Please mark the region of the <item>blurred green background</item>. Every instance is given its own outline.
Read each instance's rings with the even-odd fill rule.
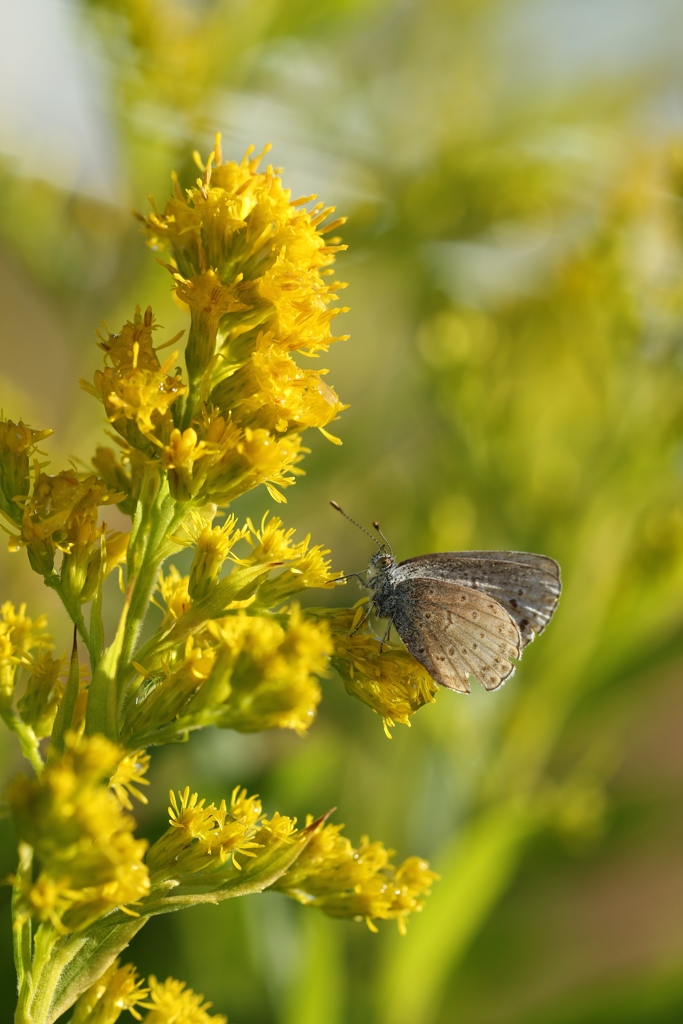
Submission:
[[[179,976],[238,1024],[593,1024],[678,1024],[683,1018],[683,639],[683,287],[683,9],[677,0],[82,0],[38,0],[4,7],[0,52],[0,399],[5,415],[57,431],[47,445],[55,472],[72,456],[86,460],[103,433],[99,407],[76,386],[99,365],[93,330],[102,318],[115,331],[138,304],[151,304],[170,335],[185,325],[130,213],[168,195],[170,169],[193,181],[192,148],[208,153],[216,129],[229,159],[268,142],[293,194],[317,193],[349,217],[338,267],[352,311],[337,324],[353,336],[329,352],[330,379],[349,408],[337,425],[343,448],[312,436],[306,475],[288,495],[285,522],[331,546],[337,569],[362,569],[371,553],[369,542],[328,508],[333,497],[365,523],[377,516],[400,557],[449,548],[517,548],[548,553],[562,563],[566,591],[554,623],[503,691],[463,698],[445,691],[388,742],[379,719],[329,678],[318,721],[307,737],[206,732],[154,756],[150,806],[140,815],[143,834],[158,835],[164,824],[167,789],[188,784],[210,798],[223,797],[239,782],[262,794],[267,809],[302,815],[334,807],[353,841],[366,832],[398,850],[428,856],[443,878],[403,940],[387,925],[375,937],[359,924],[331,921],[270,894],[152,920],[129,951],[141,972]],[[68,630],[51,597],[19,556],[0,552],[2,596],[53,613],[52,628],[66,647]],[[0,1005],[13,1004],[8,891],[4,889]],[[6,822],[0,824],[0,874],[13,870],[13,837]],[[17,746],[5,735],[0,756],[4,778],[18,768]],[[234,507],[258,517],[271,504],[264,489]],[[353,586],[321,601],[359,597]]]

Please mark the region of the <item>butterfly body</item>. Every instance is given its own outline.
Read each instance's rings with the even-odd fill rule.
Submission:
[[[560,569],[555,561],[545,556],[521,552],[497,551],[449,552],[419,556],[397,563],[392,555],[381,548],[371,560],[365,584],[372,592],[372,604],[378,617],[389,619],[412,655],[422,664],[437,683],[460,692],[470,693],[469,677],[474,676],[488,689],[495,689],[513,674],[515,668],[510,659],[520,659],[524,647],[545,629],[555,610],[561,591]]]

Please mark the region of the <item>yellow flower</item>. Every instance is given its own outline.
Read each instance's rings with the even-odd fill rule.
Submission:
[[[37,879],[24,894],[25,912],[49,921],[61,932],[81,930],[114,908],[128,909],[149,891],[149,877],[143,858],[148,843],[133,838],[134,819],[125,813],[106,783],[119,764],[122,754],[118,747],[99,735],[83,739],[70,732],[66,737],[64,754],[49,761],[40,779],[30,780],[20,775],[10,786],[8,796],[20,838],[32,846],[41,866]]]
[[[186,501],[193,497],[198,490],[193,487],[193,468],[195,463],[207,454],[207,445],[205,441],[200,441],[196,431],[190,427],[181,432],[177,427],[172,430],[167,444],[162,447],[161,454],[162,464],[169,474],[169,483],[171,491],[176,500]]]
[[[233,284],[227,286],[222,283],[215,269],[210,268],[188,280],[169,266],[176,285],[176,296],[179,301],[190,307],[192,314],[192,326],[186,352],[186,362],[190,379],[194,380],[200,377],[209,368],[214,357],[217,333],[221,320],[229,314],[243,314],[251,308],[240,298],[238,290],[241,278],[237,278]]]
[[[4,623],[0,623],[0,701],[3,706],[9,707],[12,702],[16,673],[19,666],[24,663],[25,659],[20,650],[12,641],[11,632]]]
[[[251,536],[247,535],[246,539],[253,549],[251,556],[245,563],[257,563],[280,562],[287,563],[287,568],[282,572],[264,581],[257,590],[257,602],[264,607],[273,607],[304,589],[325,587],[336,579],[330,568],[330,561],[324,557],[329,554],[329,550],[317,545],[310,548],[310,534],[295,544],[293,540],[295,532],[294,528],[284,529],[281,518],[271,517],[266,512],[258,530],[248,518],[247,525]]]
[[[264,817],[259,797],[246,798],[246,791],[236,787],[233,792],[229,809],[224,801],[218,806],[212,803],[208,805],[187,787],[182,793],[170,792],[170,828],[150,849],[147,862],[154,883],[170,874],[176,877],[208,870],[229,860],[239,869],[238,855],[249,857],[257,856],[254,851],[261,848],[254,838],[260,831]]]
[[[161,575],[159,579],[158,588],[165,606],[166,610],[161,626],[162,630],[170,627],[177,618],[190,608],[192,602],[189,593],[189,576],[181,576],[175,565],[170,565],[167,573]]]
[[[12,523],[19,524],[22,518],[22,503],[29,495],[31,478],[30,469],[30,460],[39,442],[52,434],[52,430],[34,430],[22,421],[15,423],[11,420],[0,420],[0,509]]]
[[[164,444],[174,426],[169,409],[186,390],[178,374],[169,377],[168,371],[177,362],[177,353],[172,354],[162,366],[152,343],[152,333],[156,329],[150,306],[142,316],[138,306],[133,321],[125,323],[119,334],[100,335],[100,345],[111,365],[95,372],[93,385],[81,380],[82,387],[102,401],[110,422],[129,444],[152,457],[155,453],[154,441]],[[172,345],[181,335],[177,335],[167,343]]]
[[[204,1001],[204,997],[192,991],[182,982],[170,977],[160,983],[153,975],[148,978],[150,1002],[140,1004],[149,1010],[144,1019],[145,1024],[227,1024],[227,1018],[219,1014],[208,1014],[212,1004]]]
[[[241,428],[230,417],[204,412],[201,418],[183,432],[175,428],[161,451],[162,464],[168,470],[171,493],[179,500],[194,499],[199,502],[226,505],[236,497],[263,482],[278,502],[285,500],[274,485],[286,487],[294,483],[295,468],[305,452],[297,435],[280,438],[274,437],[265,429],[253,430],[249,427]]]
[[[58,932],[62,933],[66,932],[61,920],[65,912],[69,910],[79,898],[79,892],[69,888],[68,878],[64,877],[56,880],[42,872],[33,884],[25,886],[22,892],[23,905],[19,907],[17,922],[21,924],[30,917],[42,922],[49,922]]]
[[[25,654],[33,650],[51,649],[53,645],[53,637],[45,631],[47,626],[47,618],[44,614],[32,619],[26,615],[26,604],[22,603],[17,610],[11,601],[6,601],[0,607],[0,634],[5,630],[11,634],[12,641],[18,650]]]
[[[328,371],[301,370],[271,331],[260,331],[257,336],[250,359],[213,389],[210,399],[221,409],[228,409],[241,425],[256,428],[262,427],[273,433],[283,433],[308,427],[325,427],[345,408],[333,390],[321,378]]]
[[[330,916],[365,920],[372,931],[376,929],[373,923],[375,919],[395,919],[403,934],[409,913],[421,910],[433,882],[438,878],[425,861],[417,857],[408,858],[397,869],[391,862],[392,853],[379,842],[372,843],[364,836],[358,848],[354,848],[348,839],[339,834],[343,826],[328,824],[316,832],[293,865],[271,886],[304,904],[317,907]]]
[[[231,514],[221,526],[205,526],[197,538],[195,556],[191,568],[188,589],[193,600],[200,600],[206,596],[218,580],[224,563],[236,543],[248,534],[248,527],[238,528],[236,517]]]
[[[209,624],[209,632],[219,641],[221,654],[227,653],[229,661],[234,665],[230,680],[231,691],[216,718],[220,726],[247,732],[271,728],[290,728],[302,735],[313,722],[321,695],[316,677],[325,673],[332,647],[327,630],[303,618],[297,606],[292,605],[286,629],[271,618],[240,614],[229,616]]]
[[[123,757],[109,781],[109,785],[121,805],[128,810],[133,810],[130,795],[142,803],[148,804],[147,798],[139,789],[139,785],[148,786],[150,781],[144,777],[148,770],[151,756],[144,751],[139,750]]]
[[[22,519],[20,538],[14,538],[15,546],[26,546],[32,567],[43,576],[52,573],[55,555],[59,549],[66,555],[62,571],[64,580],[71,578],[74,591],[80,593],[85,582],[89,558],[94,544],[98,542],[98,507],[118,500],[120,496],[111,492],[105,482],[92,475],[80,474],[73,470],[67,470],[53,476],[40,472],[35,482],[32,493],[25,503]]]
[[[122,1012],[126,1010],[137,1020],[143,1019],[135,1007],[144,1005],[143,1001],[149,996],[149,990],[138,976],[135,967],[131,964],[120,965],[120,960],[116,959],[107,969],[98,980],[80,997],[75,1005],[69,1024],[115,1024]]]
[[[36,618],[30,618],[26,612],[26,604],[22,604],[16,609],[10,600],[0,606],[0,699],[7,705],[11,704],[16,672],[19,666],[35,666],[35,660],[29,656],[31,651],[38,650],[40,656],[52,647],[52,638],[45,630],[48,618],[44,615],[40,615]],[[43,670],[49,675],[48,658],[38,671],[39,678]],[[54,709],[50,708],[46,712],[49,719]],[[40,718],[40,707],[35,708],[36,715]],[[51,694],[51,685],[46,682],[47,689]],[[28,685],[28,691],[32,688],[31,679]],[[37,681],[38,689],[43,684]]]

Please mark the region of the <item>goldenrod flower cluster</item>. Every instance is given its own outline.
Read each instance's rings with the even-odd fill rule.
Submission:
[[[359,848],[354,848],[348,839],[340,834],[342,826],[329,824],[315,832],[304,850],[293,865],[273,886],[303,904],[320,908],[330,916],[365,920],[371,930],[376,931],[375,920],[396,919],[401,934],[405,932],[406,920],[410,913],[421,910],[433,882],[438,878],[425,861],[417,857],[410,857],[396,868],[391,862],[392,852],[363,836]]]
[[[421,909],[437,875],[418,857],[409,858],[396,868],[391,862],[392,852],[364,837],[357,849],[341,833],[343,826],[327,824],[308,815],[304,829],[296,829],[296,819],[277,814],[268,819],[257,796],[248,796],[246,790],[235,787],[230,803],[208,804],[187,788],[183,793],[171,793],[170,828],[150,849],[146,860],[153,890],[148,900],[154,903],[156,893],[163,892],[162,903],[178,905],[201,900],[201,893],[210,890],[216,900],[240,891],[261,891],[267,887],[284,893],[302,904],[320,908],[331,916],[364,920],[375,931],[374,920],[395,919],[403,933],[408,914]]]
[[[26,604],[22,604],[17,610],[11,602],[7,601],[0,605],[0,694],[6,698],[10,698],[14,688],[17,668],[21,665],[30,665],[34,663],[30,656],[32,651],[45,652],[53,647],[52,638],[46,631],[47,619],[43,614],[34,620],[26,615]]]
[[[140,1005],[149,1009],[143,1019],[146,1024],[174,1024],[182,1022],[186,1024],[227,1024],[227,1019],[224,1015],[207,1013],[212,1004],[190,989],[182,982],[170,977],[160,983],[154,976],[150,976],[148,1000]]]
[[[362,614],[362,606],[355,609],[317,609],[308,613],[313,617],[329,625],[334,648],[331,663],[340,676],[348,693],[369,706],[382,717],[386,734],[397,723],[410,725],[410,716],[425,704],[434,702],[437,686],[423,667],[404,648],[386,641],[381,651],[377,638],[367,629],[355,631]]]
[[[207,622],[177,650],[169,651],[158,668],[146,669],[139,681],[137,699],[131,703],[122,724],[122,739],[130,748],[153,744],[175,738],[190,730],[211,724],[246,732],[275,728],[287,728],[303,733],[312,722],[322,694],[316,677],[326,672],[332,648],[326,628],[303,618],[294,604],[282,624],[271,616],[250,614],[242,610]]]
[[[2,474],[0,476],[0,508],[9,521],[19,525],[22,518],[22,503],[29,495],[31,488],[31,459],[40,441],[51,435],[53,430],[34,430],[20,420],[16,424],[10,419],[6,421],[0,421],[0,450],[3,454]]]
[[[41,865],[37,878],[21,892],[25,913],[52,924],[58,932],[80,931],[112,909],[136,903],[149,892],[149,874],[143,862],[148,843],[134,838],[135,819],[125,812],[107,785],[121,758],[121,750],[100,735],[80,740],[75,733],[66,736],[66,751],[47,765],[40,778],[17,777],[10,786],[8,797],[21,840],[31,846]]]
[[[343,407],[333,390],[322,381],[323,371],[301,369],[291,354],[315,355],[337,339],[330,331],[331,319],[342,310],[331,307],[341,283],[328,280],[335,254],[343,247],[335,237],[326,242],[323,236],[341,226],[343,218],[324,224],[332,210],[320,203],[307,210],[308,197],[293,201],[272,167],[259,173],[260,157],[245,156],[241,163],[223,162],[219,139],[211,155],[195,187],[184,191],[175,180],[175,194],[161,213],[155,210],[145,221],[153,248],[168,251],[177,297],[189,307],[192,319],[186,357],[191,391],[198,391],[200,380],[210,403],[241,430],[279,442],[281,437],[311,425],[324,430]]]
[[[106,530],[106,526],[98,526],[98,510],[100,506],[112,504],[119,496],[111,492],[105,482],[93,475],[67,470],[52,476],[40,471],[36,477],[31,493],[24,500],[19,536],[10,535],[10,547],[26,546],[32,569],[48,578],[53,572],[55,559],[58,552],[63,554],[60,576],[64,595],[70,600],[86,602],[93,598],[104,563],[104,576],[125,557],[127,536]]]
[[[126,1009],[136,1020],[152,1024],[227,1024],[227,1018],[219,1014],[208,1014],[211,1004],[180,981],[170,977],[161,983],[152,975],[146,983],[138,977],[135,967],[131,964],[121,965],[117,958],[94,985],[83,994],[75,1005],[70,1024],[114,1024]],[[139,1011],[144,1009],[148,1011],[143,1015]]]
[[[45,621],[7,603],[0,608],[0,716],[17,737],[35,775],[14,780],[7,795],[19,838],[19,863],[13,885],[19,1024],[49,1024],[75,1005],[72,1024],[109,1024],[125,1010],[153,1024],[205,1024],[209,1005],[176,980],[143,982],[116,958],[151,915],[273,888],[336,917],[397,920],[402,930],[409,913],[420,909],[435,876],[418,857],[395,867],[383,845],[364,840],[357,850],[321,817],[297,829],[295,819],[276,812],[266,817],[259,799],[236,787],[229,801],[208,804],[188,789],[172,795],[168,830],[151,846],[134,835],[133,800],[145,802],[150,749],[211,725],[241,731],[288,729],[302,734],[312,725],[330,667],[336,668],[347,690],[381,714],[387,730],[433,699],[434,685],[406,651],[390,645],[383,654],[370,631],[353,634],[354,610],[303,610],[298,599],[312,587],[324,592],[343,580],[332,568],[328,550],[267,513],[256,523],[227,511],[233,499],[262,484],[277,503],[302,471],[303,431],[312,426],[336,443],[328,428],[344,407],[314,360],[341,336],[331,333],[340,283],[333,280],[332,263],[342,246],[333,233],[343,223],[313,197],[293,201],[276,171],[248,153],[240,163],[223,161],[219,138],[194,187],[184,190],[174,178],[174,196],[142,221],[151,247],[165,252],[177,299],[191,316],[181,364],[181,332],[160,345],[152,309],[139,310],[118,330],[98,333],[104,364],[83,387],[102,404],[114,446],[99,446],[91,460],[95,472],[69,468],[50,475],[38,447],[52,431],[0,420],[0,507],[13,551],[26,550],[30,566],[60,598],[75,632],[70,656],[55,655]],[[103,581],[117,567],[123,595],[119,623],[111,623]],[[112,505],[131,520],[129,530],[111,529],[101,517]],[[184,549],[194,557],[186,576],[167,560]],[[163,611],[153,626],[152,604]]]

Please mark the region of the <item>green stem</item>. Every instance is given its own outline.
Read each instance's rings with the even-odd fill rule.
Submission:
[[[184,430],[188,429],[193,419],[200,395],[202,379],[189,381],[189,388],[186,400],[181,429]]]
[[[167,541],[168,536],[187,514],[187,509],[175,501],[168,492],[168,485],[165,481],[148,516],[143,516],[136,540],[136,550],[133,555],[133,571],[130,601],[119,662],[117,704],[119,708],[125,697],[125,690],[134,674],[131,670],[131,662],[157,582],[161,567],[169,552]]]

